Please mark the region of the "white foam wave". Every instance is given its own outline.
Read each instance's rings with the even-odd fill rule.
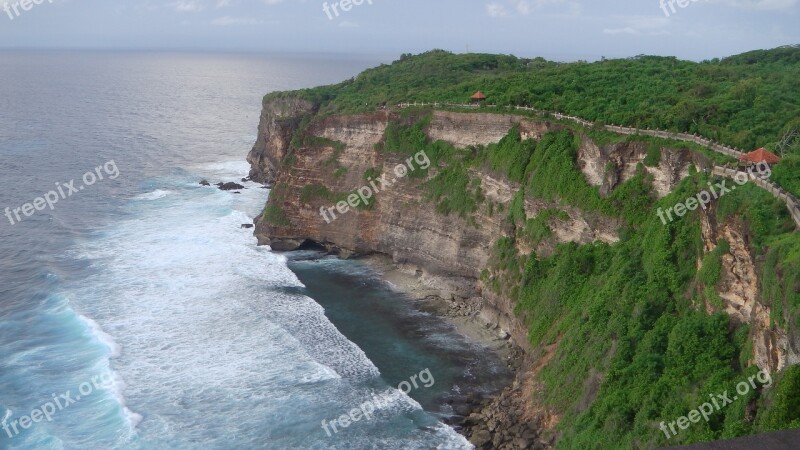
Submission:
[[[250,167],[246,161],[240,160],[228,161],[202,164],[195,168],[202,173],[207,173],[216,177],[226,177],[240,179],[246,177],[249,171]]]
[[[117,358],[121,353],[121,348],[111,336],[103,331],[99,324],[93,320],[85,316],[79,314],[78,317],[86,326],[94,337],[108,348],[110,352],[110,358]]]
[[[437,450],[471,450],[475,448],[465,437],[459,434],[452,428],[446,425],[440,423],[434,426],[434,429],[437,433],[445,438],[446,441],[436,446]]]
[[[173,193],[172,191],[159,189],[154,191],[138,195],[133,199],[140,200],[155,200],[163,198]]]
[[[115,395],[133,428],[144,420],[137,433],[150,447],[193,448],[199,438],[211,447],[224,447],[232,436],[239,436],[241,446],[255,448],[265,440],[294,449],[312,433],[322,433],[319,429],[320,410],[335,413],[365,397],[364,382],[374,381],[380,372],[360,349],[339,332],[326,316],[323,308],[311,298],[292,291],[303,286],[287,266],[287,258],[257,246],[251,231],[239,227],[262,209],[268,191],[250,188],[238,196],[215,189],[198,189],[184,185],[177,187],[165,202],[132,202],[130,214],[137,219],[124,220],[95,240],[83,244],[76,253],[92,262],[98,273],[69,295],[72,302],[98,326],[90,327],[102,342],[119,342],[125,353],[114,351]],[[387,418],[421,413],[421,406],[401,392],[394,389],[384,411]],[[239,162],[205,166],[204,173],[247,169]],[[299,424],[309,429],[291,436],[276,437],[275,430],[297,428]],[[435,432],[437,442],[458,440],[442,434],[455,432],[447,427]],[[373,431],[366,427],[358,432],[367,443]],[[405,443],[420,439],[424,436],[413,434]],[[126,399],[144,418],[128,409]],[[407,448],[432,448],[421,444]]]
[[[125,413],[126,420],[130,425],[131,428],[134,429],[138,426],[143,419],[143,416],[131,411],[128,407],[123,407],[124,415]]]
[[[106,387],[110,392],[122,409],[125,418],[129,425],[131,430],[134,430],[143,419],[142,415],[132,411],[127,407],[126,400],[123,394],[127,386],[122,377],[116,372],[105,366],[103,371],[110,376],[112,382]],[[97,322],[83,315],[78,315],[79,320],[83,322],[90,331],[94,338],[110,349],[109,359],[113,359],[118,358],[121,354],[121,346],[114,340],[112,336],[105,332]]]

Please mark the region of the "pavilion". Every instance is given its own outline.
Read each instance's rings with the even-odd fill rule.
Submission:
[[[480,91],[477,92],[471,96],[471,100],[476,104],[480,104],[480,103],[485,101],[487,96]]]
[[[774,154],[764,148],[760,148],[756,150],[745,154],[739,157],[740,162],[744,165],[751,165],[758,164],[764,162],[771,165],[780,162],[780,158]]]

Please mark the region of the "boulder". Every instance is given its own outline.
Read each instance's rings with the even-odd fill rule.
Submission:
[[[486,430],[477,430],[472,435],[469,440],[475,447],[479,449],[491,441],[491,437],[490,433]]]
[[[226,191],[230,191],[244,189],[245,187],[239,184],[233,182],[230,182],[226,183],[217,183],[218,188],[221,190]]]
[[[477,413],[472,413],[461,423],[464,425],[469,426],[473,426],[483,422],[484,418],[481,414]]]

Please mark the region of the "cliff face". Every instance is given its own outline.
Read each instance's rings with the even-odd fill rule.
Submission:
[[[757,273],[757,262],[753,255],[748,242],[749,238],[743,225],[739,222],[716,224],[713,213],[701,215],[702,234],[705,252],[711,252],[723,238],[729,243],[730,250],[721,257],[721,277],[716,290],[723,302],[722,308],[709,304],[704,305],[708,313],[720,311],[727,313],[735,322],[749,324],[751,328],[750,334],[753,350],[751,361],[759,367],[773,373],[780,371],[788,366],[800,363],[800,349],[797,342],[789,337],[786,331],[774,325],[771,318],[771,308],[763,303],[759,295],[760,288]]]
[[[647,155],[646,143],[640,142],[627,142],[599,147],[587,137],[583,135],[578,157],[578,163],[587,181],[591,184],[599,187],[602,195],[606,195],[621,183],[635,176],[638,164],[644,162]],[[687,150],[678,150],[661,147],[661,156],[658,164],[652,167],[646,167],[647,172],[653,177],[653,188],[658,198],[663,197],[673,190],[678,183],[689,174],[689,168],[692,164],[701,169],[712,168],[712,162]]]
[[[270,183],[277,177],[277,169],[289,150],[292,134],[299,125],[303,115],[312,113],[313,105],[309,102],[293,98],[264,101],[258,129],[257,141],[246,159],[251,166],[250,176],[255,182]]]
[[[482,298],[484,319],[508,332],[517,343],[526,348],[527,333],[524,325],[515,317],[511,300],[487,291],[478,280],[489,259],[493,245],[499,238],[516,232],[506,221],[506,214],[481,206],[470,222],[454,214],[448,216],[436,213],[421,187],[423,180],[411,177],[401,178],[375,195],[371,209],[354,209],[340,215],[334,208],[335,220],[326,221],[319,209],[334,207],[337,201],[303,195],[307,186],[321,186],[331,192],[347,193],[367,184],[364,175],[369,169],[380,168],[394,179],[393,168],[406,162],[405,156],[377,150],[389,121],[411,121],[387,110],[359,115],[318,118],[303,129],[304,142],[287,158],[291,136],[301,125],[304,115],[314,114],[311,105],[302,101],[282,99],[265,103],[256,144],[248,158],[252,166],[251,178],[275,185],[270,203],[280,208],[281,221],[257,219],[256,233],[260,243],[281,251],[295,249],[307,243],[317,243],[346,255],[380,253],[390,255],[396,264],[414,268],[420,276],[429,278],[444,286],[443,297],[457,299]],[[516,125],[523,138],[539,138],[545,133],[563,128],[561,124],[509,115],[434,111],[426,132],[431,141],[442,140],[460,148],[498,142]],[[526,200],[524,208],[528,217],[535,217],[544,209],[559,207],[566,215],[548,222],[553,234],[534,249],[520,247],[522,253],[549,253],[558,242],[588,243],[594,241],[617,242],[619,220],[551,202]],[[646,157],[645,147],[638,143],[616,144],[600,147],[583,135],[579,153],[579,165],[589,181],[607,192],[634,175],[636,165]],[[647,168],[655,177],[658,191],[665,194],[687,173],[689,164],[694,163],[691,153],[666,149],[658,166]],[[519,186],[500,175],[483,170],[471,169],[470,176],[480,180],[485,199],[506,211]]]
[[[344,214],[334,211],[336,218],[329,223],[320,215],[320,207],[334,207],[336,202],[316,199],[305,205],[302,200],[303,187],[310,185],[321,185],[334,192],[348,192],[367,184],[363,175],[366,170],[381,167],[394,178],[393,169],[406,160],[402,155],[380,152],[374,148],[383,138],[383,134],[390,118],[399,119],[384,111],[375,114],[328,118],[315,122],[306,131],[307,135],[343,143],[343,149],[339,150],[334,145],[304,146],[295,150],[291,168],[266,165],[270,170],[257,174],[258,178],[275,184],[283,211],[289,219],[289,223],[278,225],[258,220],[256,233],[261,243],[280,250],[290,250],[310,241],[346,253],[368,254],[375,252],[391,255],[396,264],[417,267],[423,277],[448,278],[449,294],[459,298],[471,298],[480,294],[475,281],[487,263],[490,248],[498,237],[506,234],[501,214],[489,215],[484,211],[477,213],[476,222],[479,226],[468,225],[463,219],[436,214],[423,197],[419,180],[411,178],[397,178],[396,182],[375,195],[372,209],[350,211]],[[438,129],[440,138],[449,136],[460,145],[487,142],[486,133],[491,133],[499,139],[506,134],[513,123],[506,119],[488,125],[469,115],[434,114],[431,127]],[[280,161],[285,153],[285,139],[262,135],[250,155],[262,155],[257,161]],[[485,174],[486,197],[499,202],[509,202],[515,188],[511,183]],[[470,129],[470,125],[481,126],[481,130],[473,130],[473,139],[458,138],[458,129]],[[271,124],[274,120],[269,113],[261,120]],[[337,168],[345,168],[346,172],[336,175]],[[261,126],[269,134],[271,126]]]
[[[251,178],[274,185],[264,216],[256,218],[256,235],[261,243],[279,251],[295,250],[306,244],[318,244],[343,255],[381,253],[391,256],[396,265],[439,291],[441,297],[478,308],[481,319],[528,352],[526,318],[515,315],[512,297],[494,291],[480,279],[490,262],[495,244],[501,238],[521,233],[508,219],[508,210],[521,185],[485,168],[469,168],[468,176],[479,182],[485,200],[470,219],[438,213],[426,195],[425,182],[437,173],[432,165],[426,178],[395,174],[395,167],[409,164],[408,155],[381,151],[390,122],[415,123],[419,117],[386,110],[361,115],[316,117],[313,105],[302,100],[280,99],[265,102],[257,142],[247,159],[252,165]],[[700,211],[704,251],[711,252],[722,238],[730,242],[730,251],[723,255],[717,293],[723,301],[722,309],[709,304],[696,306],[709,312],[724,311],[736,321],[751,325],[752,362],[773,372],[800,361],[796,340],[770,322],[770,308],[759,301],[758,260],[751,254],[747,233],[740,223],[716,224],[713,209]],[[514,439],[532,440],[531,426],[538,432],[551,429],[558,421],[557,413],[544,410],[525,397],[515,414],[505,414],[523,383],[529,393],[537,371],[548,364],[556,344],[531,354],[542,356],[536,361],[529,361],[515,384],[471,420],[473,436],[493,440],[496,448],[520,448]],[[558,243],[618,242],[622,223],[617,219],[568,205],[527,196],[522,206],[527,220],[550,210],[546,224],[553,233],[529,247],[525,239],[515,239],[519,254],[551,254]],[[444,141],[458,148],[497,143],[515,126],[523,139],[540,138],[546,133],[564,128],[563,124],[511,115],[433,111],[425,132],[430,141]],[[648,143],[632,141],[598,146],[590,137],[581,134],[576,163],[586,180],[606,196],[622,183],[634,177],[648,155]],[[688,173],[691,164],[702,170],[713,167],[709,160],[695,152],[660,147],[660,158],[644,168],[652,176],[655,196],[667,196]],[[336,204],[360,187],[369,185],[367,174],[382,173],[390,180],[371,200],[368,208],[350,208],[345,214],[336,210]],[[491,421],[508,422],[495,430]],[[520,433],[502,434],[503,429],[517,429]]]
[[[305,186],[323,186],[332,192],[348,192],[367,184],[364,174],[368,169],[381,168],[387,173],[406,162],[404,156],[377,150],[390,120],[409,121],[387,111],[351,116],[335,116],[314,120],[302,133],[310,138],[288,157],[293,133],[315,113],[312,103],[292,98],[269,100],[264,105],[256,144],[248,156],[252,179],[275,185],[271,202],[279,206],[286,220],[277,224],[258,219],[256,231],[260,243],[272,245],[275,250],[292,250],[312,241],[347,255],[377,253],[390,255],[395,263],[441,287],[444,298],[481,300],[483,320],[500,327],[525,349],[527,329],[514,314],[512,299],[491,292],[478,280],[481,272],[487,265],[494,242],[515,232],[502,214],[481,207],[470,224],[459,216],[438,214],[427,200],[419,179],[398,177],[396,182],[375,195],[371,209],[354,209],[340,215],[334,208],[335,219],[329,222],[320,214],[320,208],[335,207],[336,201],[302,198]],[[786,333],[770,324],[770,308],[758,302],[757,268],[742,230],[735,224],[716,224],[712,214],[702,214],[703,236],[706,251],[712,250],[720,238],[731,243],[731,251],[723,257],[723,273],[718,293],[725,303],[723,310],[736,320],[752,326],[753,360],[759,367],[776,371],[800,361],[800,352],[794,349]],[[539,138],[545,133],[563,128],[560,124],[533,120],[511,115],[435,111],[426,132],[431,140],[442,140],[460,148],[499,142],[515,125],[523,138]],[[559,242],[587,243],[597,241],[612,243],[618,241],[619,220],[538,199],[526,199],[523,210],[530,219],[547,209],[558,208],[566,215],[549,221],[553,236],[530,249],[518,242],[520,253],[549,254]],[[628,142],[599,146],[586,136],[582,136],[576,162],[589,183],[598,186],[603,196],[635,175],[637,165],[645,160],[647,149],[643,142]],[[688,174],[691,163],[702,169],[710,166],[710,161],[689,151],[663,148],[657,165],[645,168],[652,177],[657,196],[665,196]],[[520,186],[495,173],[472,169],[470,175],[480,180],[485,199],[506,209]]]

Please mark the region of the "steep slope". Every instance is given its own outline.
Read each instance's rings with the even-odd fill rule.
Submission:
[[[774,396],[796,382],[795,364],[799,362],[800,244],[787,208],[764,190],[749,184],[677,220],[663,223],[656,212],[687,200],[718,181],[710,174],[713,161],[695,146],[639,136],[614,137],[605,132],[556,120],[497,113],[386,109],[334,115],[328,102],[306,92],[265,97],[258,141],[249,156],[253,177],[275,186],[255,230],[260,242],[281,251],[316,243],[343,255],[382,253],[426,282],[439,287],[443,298],[480,306],[480,319],[506,333],[529,355],[515,385],[464,423],[466,435],[482,448],[523,448],[533,442],[567,448],[607,447],[644,448],[737,436],[800,425],[800,412],[792,410],[793,399]],[[703,397],[731,389],[761,368],[776,380],[772,387],[758,389],[705,422],[668,439],[658,430],[659,422],[673,420],[704,402]]]

